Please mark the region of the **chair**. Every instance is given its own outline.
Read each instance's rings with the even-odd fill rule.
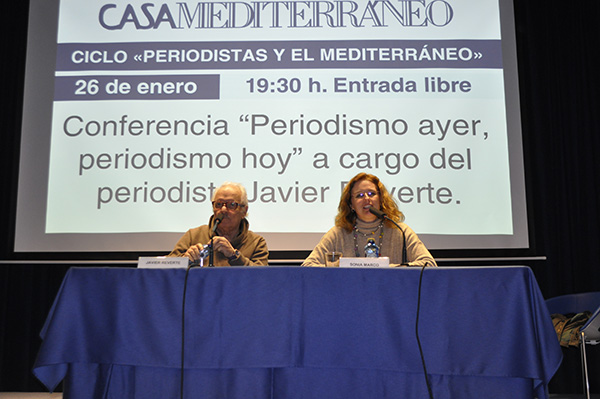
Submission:
[[[585,293],[569,294],[546,299],[546,304],[550,314],[558,314],[580,313],[584,311],[590,311],[594,312],[585,325],[580,328],[580,336],[581,340],[580,345],[581,360],[583,379],[583,387],[586,399],[590,399],[590,394],[586,352],[585,345],[595,345],[600,343],[600,292],[589,292]]]

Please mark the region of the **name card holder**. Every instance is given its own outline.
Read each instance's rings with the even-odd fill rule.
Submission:
[[[189,264],[189,258],[185,257],[139,257],[137,267],[140,268],[160,269],[177,268],[187,268]]]
[[[362,257],[357,258],[349,257],[340,257],[339,267],[356,268],[384,268],[389,267],[389,257],[370,258]]]

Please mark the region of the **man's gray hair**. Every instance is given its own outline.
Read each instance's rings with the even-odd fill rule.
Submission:
[[[227,181],[229,182],[225,182],[218,187],[214,192],[212,200],[214,201],[214,199],[219,190],[225,187],[234,187],[238,189],[239,190],[241,194],[241,198],[240,203],[242,205],[247,206],[248,204],[247,192],[245,188],[241,183],[231,182]]]

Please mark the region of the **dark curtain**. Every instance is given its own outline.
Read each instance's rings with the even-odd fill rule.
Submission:
[[[600,290],[600,269],[598,265],[600,242],[598,205],[600,200],[600,172],[598,151],[600,147],[600,107],[598,96],[600,66],[597,53],[600,47],[599,8],[596,1],[564,2],[515,1],[515,12],[521,98],[524,152],[532,244],[536,255],[547,256],[547,260],[529,262],[545,297],[571,293]],[[30,373],[40,342],[38,335],[65,272],[71,264],[63,265],[13,261],[0,263],[0,391],[43,391],[43,387]],[[4,2],[0,16],[0,95],[2,100],[0,110],[0,172],[4,186],[0,198],[0,260],[9,259],[12,251],[12,227],[14,220],[26,42],[28,1]],[[565,361],[550,386],[558,392],[582,392],[576,352],[566,351]],[[596,350],[596,366],[600,360]]]
[[[539,251],[549,259],[537,275],[545,294],[552,296],[568,293],[600,290],[600,269],[597,264],[600,253],[599,217],[600,170],[597,153],[600,148],[599,87],[598,69],[600,65],[597,54],[600,43],[600,32],[597,21],[598,2],[589,1],[567,4],[533,1],[516,1],[515,8],[525,157],[530,210],[534,213],[533,226]]]

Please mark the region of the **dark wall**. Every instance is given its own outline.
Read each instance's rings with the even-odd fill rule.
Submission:
[[[600,65],[597,54],[600,43],[595,2],[552,3],[535,1],[515,1],[515,8],[528,201],[535,254],[547,259],[524,262],[532,268],[545,298],[570,293],[600,290],[600,239],[598,206],[600,202],[600,172],[598,152],[600,148],[600,105],[598,99]],[[38,335],[66,270],[75,264],[50,264],[12,261],[0,264],[0,391],[44,391],[43,387],[30,373],[40,343]],[[0,260],[9,258],[11,252],[14,215],[27,24],[28,1],[4,2],[0,18],[0,97],[0,173],[3,183],[0,195]],[[551,386],[565,392],[581,392],[576,353],[566,352],[566,359]]]

